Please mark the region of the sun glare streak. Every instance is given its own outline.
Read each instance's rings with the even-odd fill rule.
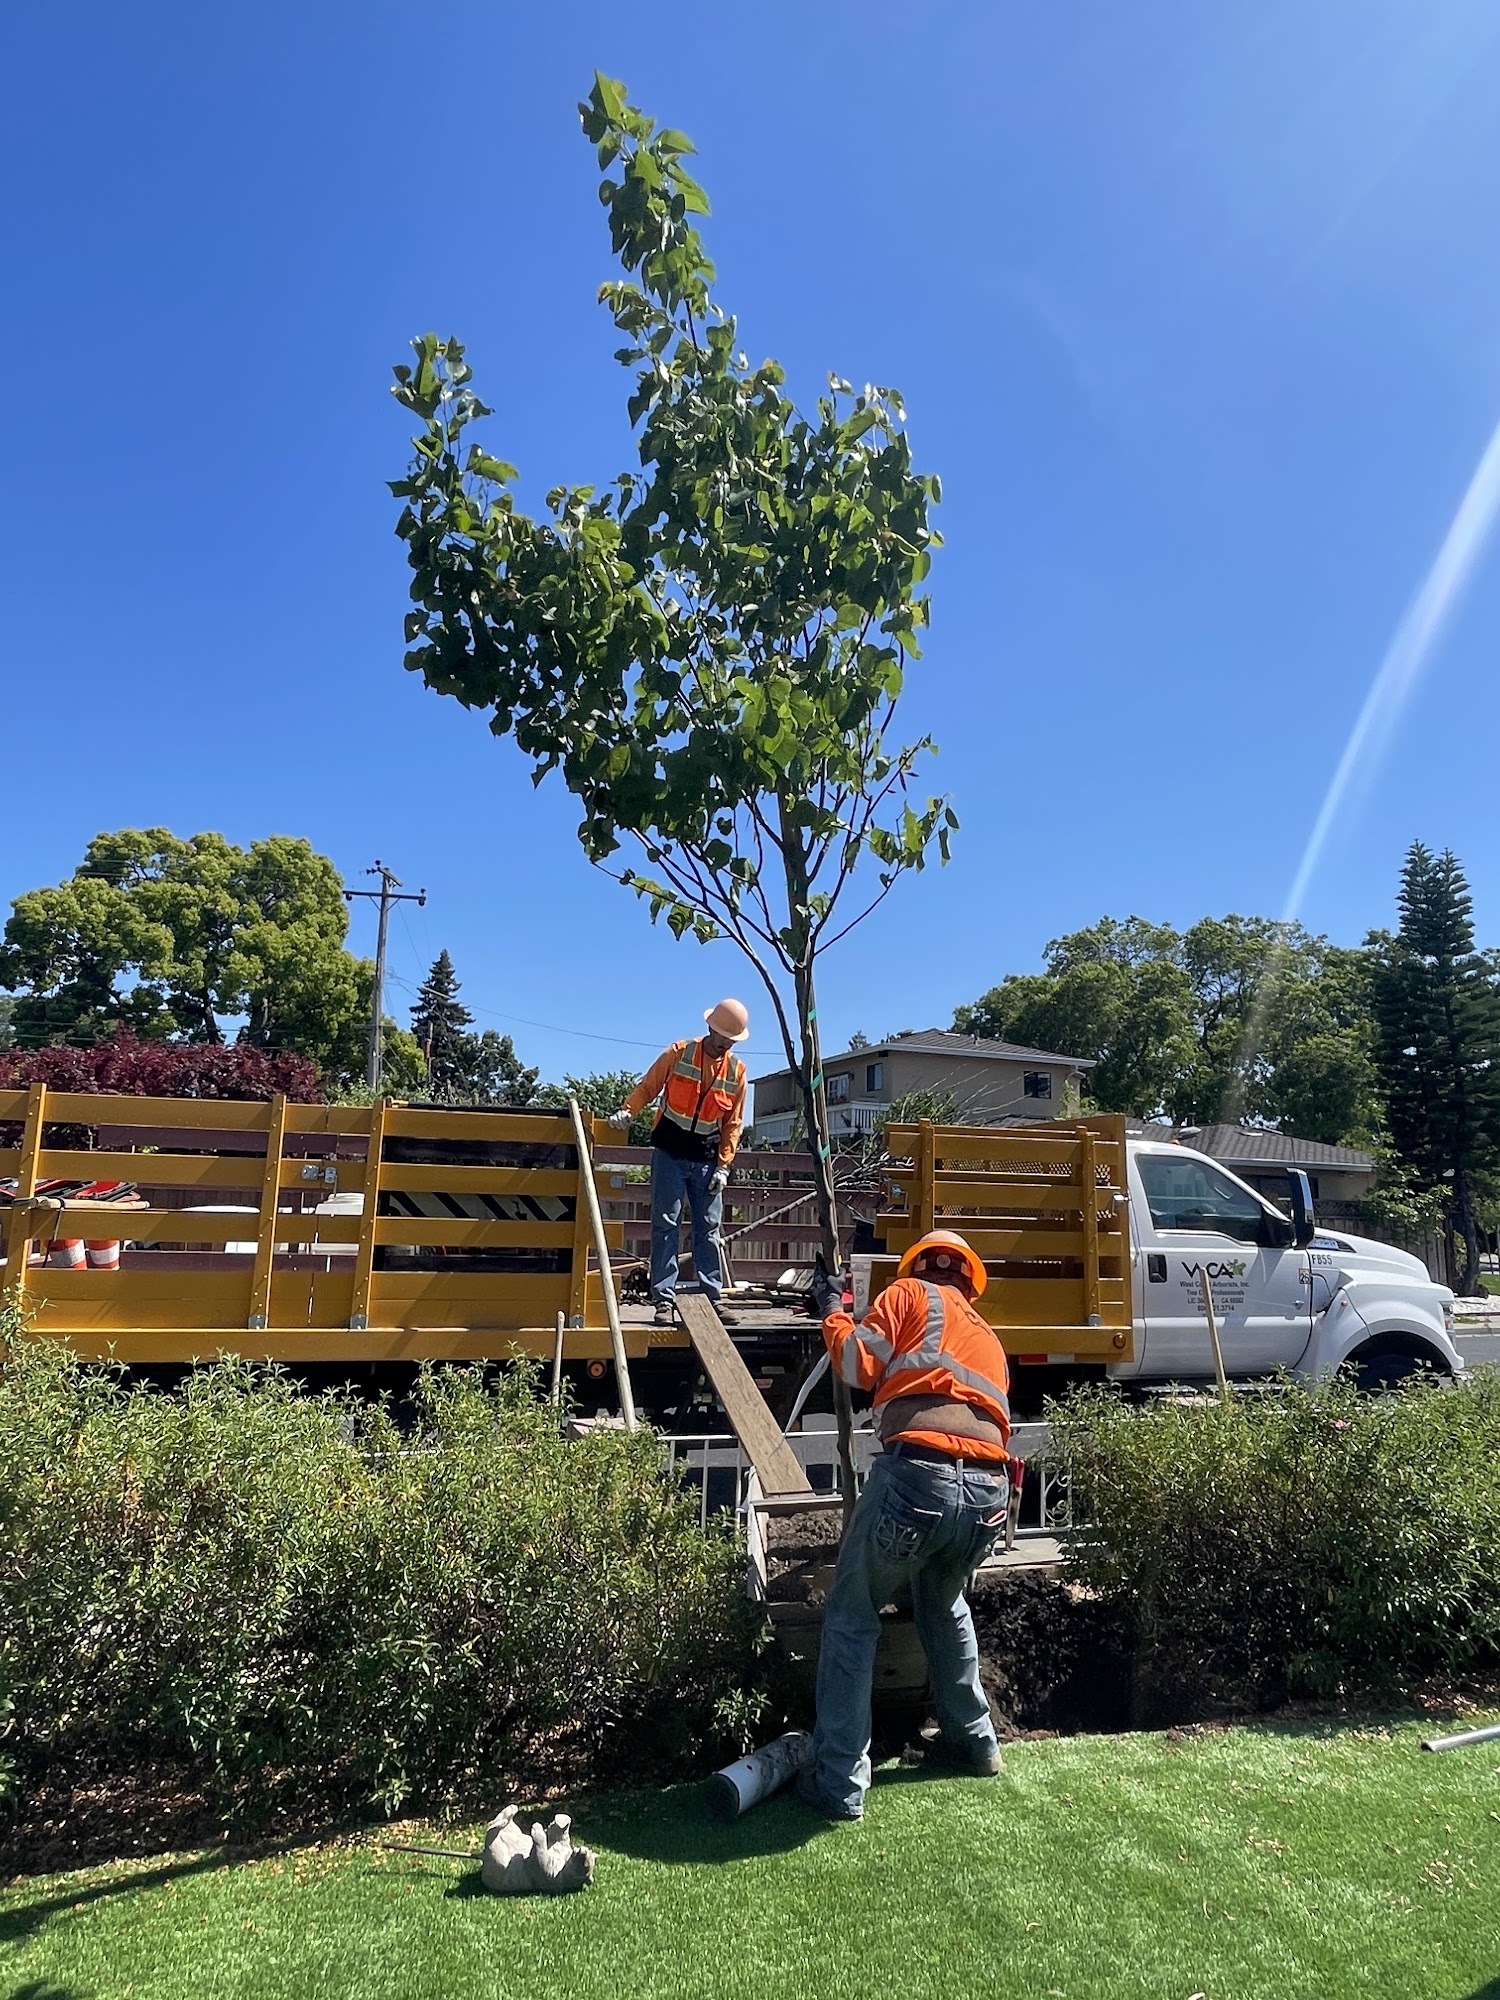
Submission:
[[[1500,508],[1500,426],[1498,422],[1432,565],[1397,628],[1350,733],[1303,852],[1284,906],[1283,922],[1296,920],[1335,823],[1356,778],[1369,782],[1390,743],[1391,736],[1428,663],[1485,546]]]
[[[1331,832],[1357,778],[1369,783],[1486,545],[1500,507],[1500,426],[1498,422],[1429,571],[1400,621],[1351,730],[1305,846],[1280,919],[1288,927],[1298,919],[1308,887],[1321,860]],[[1235,1123],[1241,1114],[1245,1078],[1257,1054],[1289,952],[1284,941],[1270,952],[1237,1046],[1232,1076],[1219,1116]]]

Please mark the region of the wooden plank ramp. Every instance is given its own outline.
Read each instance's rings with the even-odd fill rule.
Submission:
[[[768,1498],[791,1494],[812,1495],[812,1487],[710,1300],[701,1293],[678,1293],[674,1304],[700,1361]]]

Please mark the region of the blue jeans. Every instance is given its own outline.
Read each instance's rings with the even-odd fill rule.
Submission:
[[[1003,1479],[966,1467],[883,1455],[876,1458],[844,1537],[823,1621],[817,1679],[814,1766],[819,1787],[828,1799],[858,1814],[870,1782],[871,1689],[881,1610],[905,1584],[911,1589],[917,1631],[926,1656],[942,1736],[981,1755],[996,1748],[995,1730],[980,1681],[973,1619],[963,1592],[968,1574],[985,1558],[1002,1529],[1008,1492]]]
[[[722,1263],[720,1251],[722,1193],[710,1194],[709,1183],[718,1168],[715,1161],[698,1162],[676,1158],[657,1146],[652,1151],[651,1190],[652,1221],[650,1291],[654,1303],[670,1303],[677,1288],[679,1237],[683,1203],[686,1199],[692,1222],[694,1268],[700,1290],[716,1301],[722,1290]]]

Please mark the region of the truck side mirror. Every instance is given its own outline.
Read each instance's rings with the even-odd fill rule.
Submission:
[[[1300,1169],[1289,1169],[1288,1174],[1290,1189],[1290,1204],[1293,1229],[1293,1242],[1298,1247],[1305,1247],[1312,1242],[1317,1230],[1310,1180],[1307,1173]]]

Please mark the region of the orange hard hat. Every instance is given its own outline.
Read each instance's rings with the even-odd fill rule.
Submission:
[[[733,1042],[744,1041],[750,1033],[748,1011],[743,1002],[733,998],[724,998],[704,1012],[704,1020],[713,1031]]]
[[[987,1286],[987,1273],[983,1262],[962,1235],[946,1229],[938,1229],[925,1234],[902,1254],[898,1266],[897,1277],[904,1277],[912,1274],[919,1260],[929,1258],[936,1269],[942,1270],[952,1265],[960,1266],[967,1275],[974,1296],[979,1297]]]

